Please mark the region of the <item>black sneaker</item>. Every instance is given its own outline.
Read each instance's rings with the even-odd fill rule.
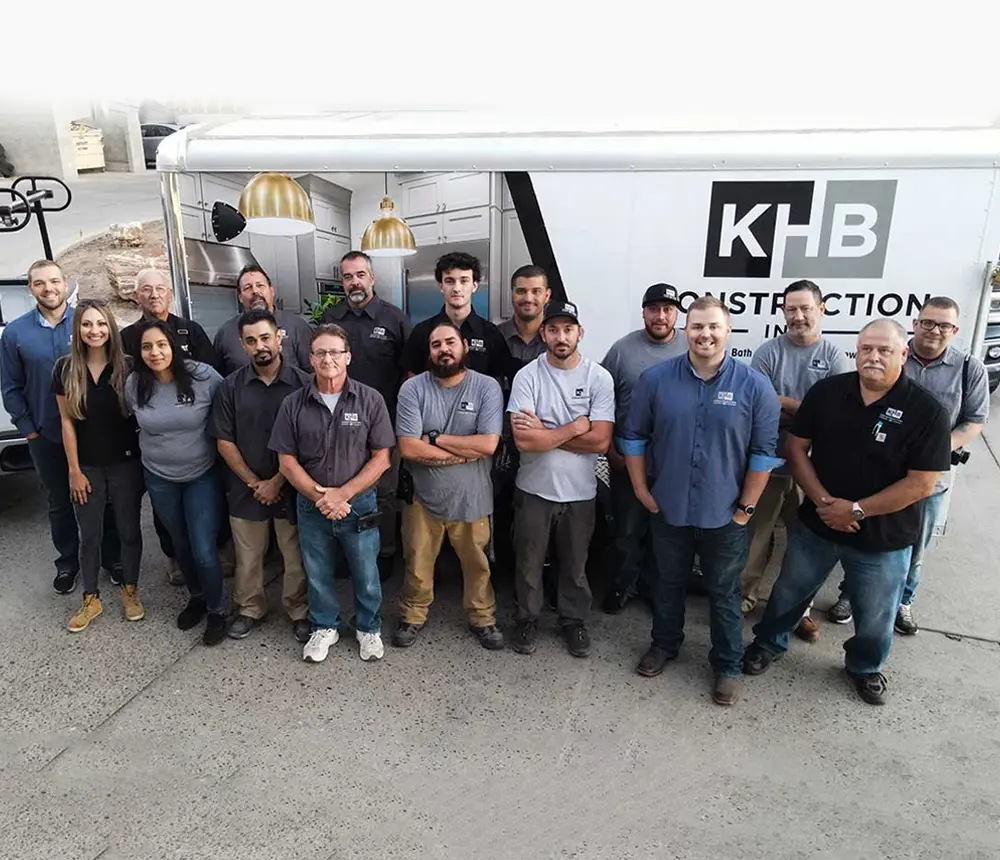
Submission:
[[[771,663],[779,659],[781,655],[775,654],[767,650],[754,642],[749,645],[745,650],[742,660],[742,672],[747,675],[759,675],[764,673],[770,667]]]
[[[564,626],[562,630],[562,634],[570,654],[576,657],[586,657],[590,654],[591,642],[590,637],[585,627],[582,623],[575,623]]]
[[[53,586],[56,591],[61,594],[71,594],[76,588],[78,575],[78,571],[58,571],[53,581]]]
[[[536,647],[537,631],[537,621],[534,619],[522,619],[517,621],[512,641],[512,647],[515,652],[528,655],[534,653]]]
[[[190,598],[188,603],[185,607],[179,614],[177,618],[177,625],[180,630],[189,630],[196,626],[204,616],[206,611],[206,606],[204,600],[200,598]]]
[[[613,615],[620,613],[629,601],[629,597],[626,591],[616,589],[612,589],[606,595],[602,604],[602,609],[606,614]]]
[[[122,587],[124,582],[124,571],[122,565],[117,565],[106,569],[107,574],[112,584],[118,587]]]
[[[309,640],[312,632],[311,625],[308,619],[302,619],[294,622],[293,625],[294,637],[299,643],[306,644]]]
[[[203,634],[203,644],[207,646],[213,646],[222,642],[226,635],[226,619],[224,615],[217,613],[209,613],[207,619],[205,630]]]
[[[827,611],[828,620],[836,624],[849,624],[853,619],[853,614],[850,602],[847,598],[841,596]]]
[[[422,629],[424,625],[420,624],[412,624],[400,622],[393,634],[392,639],[392,643],[397,647],[404,648],[412,646],[416,640],[419,633]]]
[[[228,634],[230,638],[237,639],[242,639],[247,637],[256,623],[256,620],[246,615],[239,614],[234,618],[229,627]]]
[[[502,650],[504,647],[504,638],[502,632],[494,625],[478,627],[470,626],[471,632],[476,636],[483,647],[489,650]]]
[[[847,675],[854,684],[859,694],[864,701],[870,704],[880,706],[885,704],[885,697],[887,690],[887,682],[885,676],[878,672],[867,674],[855,674],[848,671]]]

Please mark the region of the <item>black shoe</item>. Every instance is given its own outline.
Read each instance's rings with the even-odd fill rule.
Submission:
[[[569,652],[572,656],[584,658],[589,655],[591,647],[591,642],[590,637],[585,627],[582,623],[574,623],[563,626],[562,634],[567,646]]]
[[[902,604],[898,607],[894,625],[895,631],[903,635],[916,635],[919,629],[918,625],[913,617],[911,604]]]
[[[78,571],[59,571],[56,575],[53,581],[53,586],[56,591],[61,594],[71,594],[76,588],[78,575]]]
[[[123,566],[119,565],[114,566],[106,569],[109,579],[114,586],[122,587],[124,582],[124,575]]]
[[[504,647],[504,638],[502,632],[494,625],[489,625],[480,627],[470,626],[470,630],[476,636],[483,647],[489,650],[502,650]]]
[[[388,581],[393,577],[395,570],[395,556],[379,556],[377,562],[379,573],[380,581],[384,583]]]
[[[245,615],[239,614],[233,620],[229,627],[228,634],[230,638],[237,639],[242,639],[247,637],[256,623],[255,619]]]
[[[534,653],[536,647],[537,631],[537,623],[535,619],[523,619],[517,621],[512,641],[512,647],[515,652],[528,655]]]
[[[750,676],[763,674],[770,666],[773,661],[780,659],[780,655],[774,654],[755,643],[751,643],[745,650],[742,661],[742,672]]]
[[[302,619],[294,622],[293,627],[295,640],[303,644],[307,643],[311,635],[311,625],[308,619]]]
[[[602,608],[605,613],[612,615],[620,613],[628,603],[630,599],[626,591],[614,589],[607,593],[602,604]]]
[[[206,626],[203,635],[203,644],[207,646],[213,646],[222,642],[226,635],[226,619],[224,615],[216,613],[208,613]]]
[[[677,654],[671,654],[667,651],[652,644],[638,664],[636,668],[636,673],[645,677],[655,677],[662,673],[667,662],[675,658]]]
[[[177,625],[180,630],[189,630],[196,626],[204,616],[206,611],[206,606],[203,598],[190,598],[188,603],[185,607],[179,614],[177,618]]]
[[[885,676],[878,672],[867,674],[855,674],[848,671],[847,675],[854,684],[859,694],[864,701],[870,704],[880,706],[885,704],[885,695],[887,691],[887,682]]]
[[[424,625],[410,624],[401,621],[392,635],[392,643],[397,647],[404,648],[412,646],[416,640],[419,633],[422,629]]]

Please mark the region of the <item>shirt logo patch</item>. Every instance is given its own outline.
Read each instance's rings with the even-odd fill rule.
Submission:
[[[387,339],[387,334],[385,328],[381,326],[375,326],[372,330],[370,338],[376,339],[383,340]]]
[[[903,410],[892,408],[887,408],[879,417],[881,421],[887,421],[896,424],[900,424],[903,416]]]
[[[355,424],[359,423],[359,417],[357,413],[346,413],[346,411],[343,415],[343,424]]]
[[[190,352],[189,345],[185,343],[180,345],[183,352],[188,353]]]
[[[476,411],[474,402],[465,400],[462,400],[459,405],[459,410],[465,412],[469,412],[471,413]]]
[[[829,364],[824,358],[813,358],[810,363],[809,367],[813,370],[825,371],[829,369]]]
[[[479,338],[471,338],[469,342],[470,344],[470,349],[479,352],[486,352],[485,344],[484,340]]]
[[[733,392],[727,391],[717,391],[714,403],[717,405],[728,406],[734,406],[736,405]]]
[[[574,397],[581,398],[587,396],[586,387],[579,387],[575,389]]]
[[[279,327],[278,332],[283,339],[287,336],[287,332],[285,328],[280,328]]]

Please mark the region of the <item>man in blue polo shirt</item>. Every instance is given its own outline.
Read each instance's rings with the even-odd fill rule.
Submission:
[[[711,664],[715,674],[713,701],[730,706],[739,700],[743,619],[741,609],[740,576],[748,554],[747,526],[772,469],[784,462],[776,457],[781,403],[764,375],[726,354],[732,330],[729,312],[719,300],[707,295],[690,304],[685,332],[689,351],[646,370],[639,378],[624,428],[619,429],[619,443],[637,499],[653,514],[650,525],[657,568],[653,594],[652,644],[637,666],[637,673],[649,678],[661,674],[667,662],[677,656],[683,639],[685,588],[697,553],[710,597]],[[647,473],[653,476],[653,487],[648,486]]]

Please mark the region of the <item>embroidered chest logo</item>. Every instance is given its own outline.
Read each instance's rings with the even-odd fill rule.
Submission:
[[[884,412],[879,417],[880,421],[896,424],[901,424],[903,414],[903,410],[892,408],[886,408]]]
[[[381,326],[375,326],[372,330],[370,337],[371,339],[386,340],[387,338],[387,333],[385,328]]]
[[[474,413],[476,409],[474,401],[464,400],[459,403],[459,411],[470,413]]]
[[[486,352],[485,344],[484,340],[480,338],[471,338],[469,342],[471,350],[479,352]]]
[[[192,405],[196,402],[193,394],[184,394],[178,393],[177,400],[177,405],[179,406]]]
[[[810,363],[809,367],[811,370],[824,371],[829,370],[829,364],[824,358],[813,358]]]
[[[714,403],[716,405],[734,407],[736,404],[733,392],[727,391],[717,391]]]
[[[183,343],[179,345],[181,346],[181,348],[184,353],[190,353],[189,345],[187,343]]]
[[[358,413],[344,412],[342,419],[342,426],[349,426],[353,427],[360,426],[359,415]]]
[[[587,387],[577,387],[574,392],[574,398],[587,398],[588,396]]]

